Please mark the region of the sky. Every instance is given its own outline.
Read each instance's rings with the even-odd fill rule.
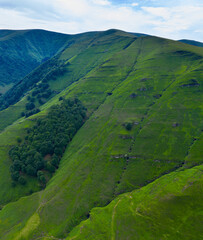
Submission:
[[[143,33],[172,39],[176,40],[181,39],[190,39],[203,42],[203,0],[0,0],[0,29],[43,29],[71,34],[79,33],[83,32],[105,30],[114,28],[130,32]]]

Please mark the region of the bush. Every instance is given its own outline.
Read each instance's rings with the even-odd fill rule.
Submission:
[[[17,139],[18,144],[19,143],[23,142],[22,141],[22,140],[19,136]]]
[[[35,108],[35,104],[31,102],[29,103],[27,103],[26,106],[26,110],[31,110]]]
[[[17,181],[18,181],[18,180],[20,176],[19,172],[17,171],[11,171],[11,176],[12,180]]]
[[[46,166],[46,170],[50,172],[50,173],[54,173],[55,171],[55,167],[49,162],[47,162]]]
[[[20,176],[18,180],[18,181],[21,185],[25,185],[26,183],[26,179],[22,176]]]
[[[31,176],[35,176],[36,174],[36,169],[30,164],[28,165],[27,165],[26,169],[26,173]]]
[[[126,127],[126,130],[130,131],[132,128],[132,123],[127,123],[125,127]]]

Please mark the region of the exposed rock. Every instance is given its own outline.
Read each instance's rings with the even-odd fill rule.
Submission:
[[[163,95],[161,94],[157,94],[153,95],[154,98],[158,99]]]
[[[143,87],[139,89],[137,90],[139,91],[144,91],[148,90],[144,87]]]
[[[137,125],[139,124],[139,122],[135,122],[132,124]]]
[[[125,135],[120,135],[120,138],[125,139],[133,139],[134,137],[133,136]]]

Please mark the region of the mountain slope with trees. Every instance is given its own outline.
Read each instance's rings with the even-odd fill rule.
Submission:
[[[0,30],[0,92],[3,93],[9,88],[24,77],[38,66],[43,62],[51,58],[65,47],[70,36],[68,35],[52,32],[40,30],[22,30],[18,31],[12,30]]]
[[[201,236],[201,229],[197,227],[201,219],[199,212],[202,207],[200,200],[202,181],[202,155],[203,137],[202,133],[203,97],[203,49],[171,40],[148,36],[139,37],[119,31],[113,30],[105,32],[97,33],[92,40],[90,34],[86,41],[78,42],[68,47],[54,58],[56,62],[48,72],[42,74],[43,64],[32,73],[41,76],[36,83],[31,76],[27,78],[29,86],[19,98],[20,101],[0,112],[0,116],[12,116],[10,126],[1,117],[0,152],[0,201],[3,207],[0,213],[0,238],[9,239],[125,239],[151,239],[155,237],[169,239],[190,239]],[[25,186],[12,187],[9,169],[12,163],[8,155],[11,147],[17,143],[18,137],[24,138],[27,130],[39,119],[46,115],[50,107],[60,103],[60,99],[78,98],[87,110],[87,120],[77,132],[63,154],[58,168],[44,190],[39,191],[38,181],[30,177]],[[19,117],[32,97],[40,112],[28,117]],[[46,99],[41,97],[42,94],[40,84],[47,84],[52,94]],[[62,74],[51,75],[62,62],[67,70]],[[182,227],[184,223],[191,228],[188,232]],[[168,212],[172,213],[168,221]],[[198,224],[190,225],[194,220]],[[39,98],[43,101],[40,106]],[[12,110],[15,109],[15,117]],[[39,90],[37,94],[32,93]]]

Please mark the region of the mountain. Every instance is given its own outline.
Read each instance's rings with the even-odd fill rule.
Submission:
[[[0,202],[2,209],[0,213],[0,239],[133,239],[201,239],[202,233],[201,225],[202,217],[202,153],[203,139],[202,130],[203,74],[203,49],[176,41],[150,36],[137,36],[117,30],[111,30],[103,32],[86,33],[72,36],[71,43],[52,58],[40,65],[12,88],[0,99],[5,106],[0,112]],[[27,184],[13,183],[9,168],[15,164],[11,157],[11,149],[15,150],[18,161],[34,161],[28,156],[17,156],[27,143],[35,141],[28,149],[39,148],[49,141],[50,132],[55,132],[45,120],[53,110],[61,108],[63,99],[79,99],[86,109],[86,119],[63,151],[59,166],[50,171],[42,167],[42,171],[49,181],[45,185],[38,183],[39,173],[32,176],[21,168],[20,173],[26,180]],[[38,128],[47,124],[47,130],[42,144]],[[52,154],[45,154],[44,161],[50,163],[50,159]],[[64,116],[60,111],[61,121],[64,122]],[[57,117],[52,121],[57,125]]]
[[[0,92],[3,93],[11,87],[15,83],[24,77],[38,66],[44,61],[54,56],[58,52],[62,50],[65,46],[67,41],[70,37],[69,35],[41,30],[0,30]]]
[[[181,42],[192,45],[200,47],[203,47],[203,43],[201,42],[196,41],[192,40],[182,39],[183,40],[178,40]]]

